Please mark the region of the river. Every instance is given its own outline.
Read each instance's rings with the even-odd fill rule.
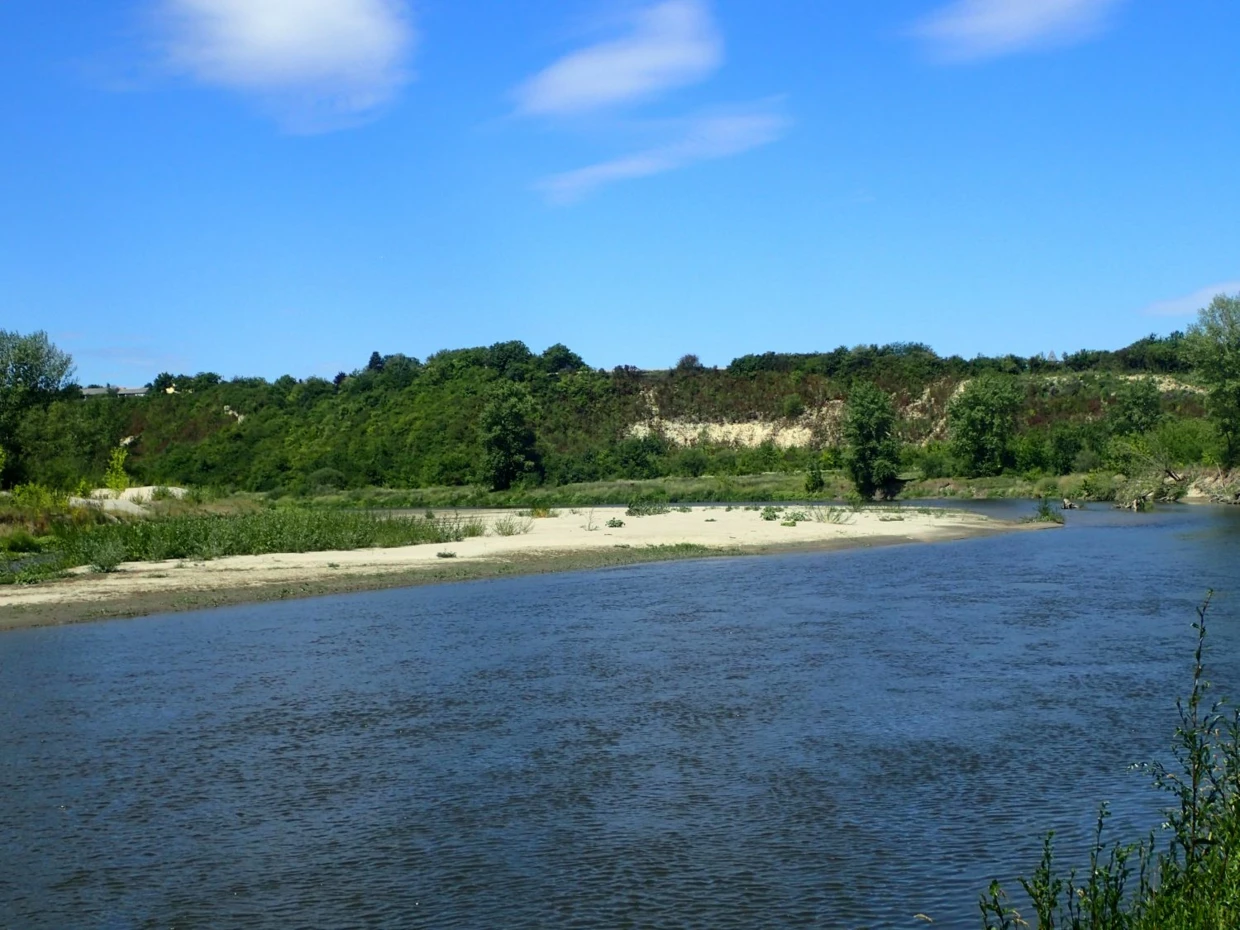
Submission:
[[[1136,515],[1099,508],[1069,514],[1065,529],[938,544],[672,563],[381,592],[2,634],[0,649],[0,926],[15,928],[423,927],[428,928],[595,928],[924,927],[920,912],[942,927],[979,927],[976,896],[993,877],[1008,881],[1035,866],[1044,830],[1055,828],[1065,857],[1080,858],[1101,801],[1111,802],[1115,834],[1134,839],[1158,823],[1161,800],[1131,763],[1164,757],[1176,720],[1173,700],[1189,686],[1195,604],[1213,586],[1209,665],[1219,692],[1240,695],[1240,509],[1179,506]]]

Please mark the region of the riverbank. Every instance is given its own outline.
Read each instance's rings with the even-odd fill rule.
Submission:
[[[131,562],[106,573],[77,569],[64,578],[37,585],[0,587],[0,630],[69,623],[346,592],[537,573],[591,569],[673,559],[762,553],[802,548],[830,549],[951,540],[1047,524],[1018,524],[964,512],[926,508],[881,508],[853,511],[843,508],[766,510],[698,506],[645,516],[627,516],[622,508],[593,508],[534,518],[493,511],[474,515],[488,526],[488,534],[448,544],[229,557],[210,561]]]

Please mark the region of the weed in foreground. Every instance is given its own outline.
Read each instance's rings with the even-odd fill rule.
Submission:
[[[1032,876],[1020,879],[1041,930],[1233,930],[1240,925],[1240,712],[1226,713],[1224,702],[1208,703],[1210,686],[1203,661],[1212,591],[1198,609],[1192,685],[1187,700],[1177,700],[1179,719],[1172,747],[1173,766],[1156,763],[1145,766],[1155,787],[1170,794],[1173,800],[1164,826],[1167,836],[1165,848],[1159,849],[1154,835],[1136,843],[1104,845],[1103,832],[1109,813],[1105,805],[1100,810],[1086,878],[1079,884],[1074,870],[1065,877],[1055,866],[1052,833],[1046,837],[1042,859]],[[1000,884],[994,881],[979,902],[985,930],[1005,930],[1029,924],[1009,902]]]

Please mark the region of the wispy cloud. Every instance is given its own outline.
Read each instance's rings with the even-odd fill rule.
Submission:
[[[601,187],[619,181],[648,177],[681,168],[697,162],[730,156],[774,142],[786,131],[790,121],[770,102],[760,105],[686,118],[675,122],[679,134],[669,143],[544,179],[538,186],[554,203],[568,203],[578,200]]]
[[[666,90],[702,81],[723,63],[723,44],[706,0],[664,0],[637,11],[631,19],[629,34],[570,53],[530,79],[516,91],[519,112],[530,115],[577,115],[602,108],[647,100]]]
[[[410,61],[415,35],[406,0],[161,0],[159,21],[170,67],[202,83],[240,92],[255,98],[292,131],[324,131],[357,122],[390,100],[410,76]]]
[[[912,33],[928,43],[934,56],[947,60],[969,60],[994,57],[1041,47],[1068,44],[1086,39],[1106,28],[1111,13],[1125,0],[955,0],[916,25]]]
[[[1188,316],[1209,305],[1213,298],[1219,294],[1240,294],[1240,280],[1232,280],[1206,286],[1190,294],[1168,300],[1153,303],[1144,308],[1142,314],[1149,316]]]

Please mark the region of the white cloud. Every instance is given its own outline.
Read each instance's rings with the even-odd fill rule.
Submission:
[[[723,44],[705,0],[664,0],[635,13],[629,36],[591,46],[563,57],[522,85],[516,92],[519,111],[532,115],[575,115],[602,108],[648,99],[667,89],[694,83],[712,74],[723,62]]]
[[[1210,285],[1184,296],[1151,304],[1142,311],[1146,316],[1188,316],[1209,305],[1214,297],[1219,294],[1240,294],[1240,280],[1233,280]]]
[[[619,181],[648,177],[681,168],[697,162],[730,156],[774,142],[786,131],[789,121],[769,104],[677,120],[678,137],[672,142],[608,161],[552,176],[537,185],[553,202],[564,203],[576,201],[603,186]]]
[[[1039,47],[1067,44],[1088,38],[1106,27],[1110,13],[1125,0],[955,0],[947,6],[923,20],[913,29],[914,34],[928,42],[936,56],[950,60],[963,60],[993,57]]]
[[[409,78],[409,59],[415,38],[412,22],[404,0],[162,0],[161,20],[170,66],[201,82],[255,96],[291,129],[306,131],[329,129],[358,120],[388,101]]]

